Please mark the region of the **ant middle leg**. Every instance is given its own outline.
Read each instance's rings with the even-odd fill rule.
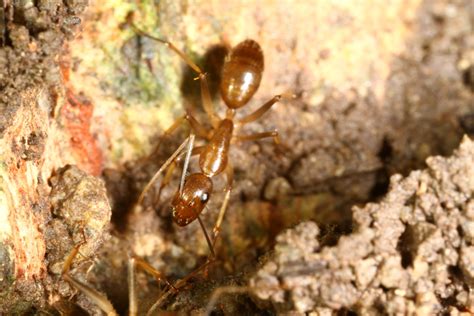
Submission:
[[[279,95],[275,95],[273,98],[266,102],[260,107],[256,110],[248,115],[238,120],[238,124],[243,125],[254,121],[258,119],[264,115],[272,106],[283,98],[283,99],[287,99],[294,98],[294,94],[288,92]]]
[[[274,131],[268,132],[258,133],[247,135],[240,135],[234,136],[234,137],[237,142],[252,141],[259,140],[265,138],[273,137],[274,143],[278,145],[281,143],[278,131]]]

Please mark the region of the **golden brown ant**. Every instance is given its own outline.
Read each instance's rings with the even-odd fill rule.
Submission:
[[[211,252],[211,258],[215,257],[214,248],[229,200],[233,181],[233,169],[228,157],[230,145],[235,142],[251,141],[270,137],[274,138],[275,143],[279,143],[278,131],[272,131],[247,135],[240,135],[236,133],[241,127],[260,118],[264,114],[278,101],[283,97],[290,97],[291,95],[276,95],[252,113],[239,119],[235,118],[236,109],[244,107],[256,92],[260,84],[264,67],[264,57],[261,47],[256,41],[248,39],[240,43],[231,50],[224,62],[220,87],[221,96],[228,108],[226,112],[225,118],[221,119],[214,110],[209,90],[206,74],[185,54],[170,42],[145,33],[130,23],[137,34],[150,38],[167,46],[176,53],[197,73],[200,80],[201,96],[204,109],[209,118],[212,128],[208,129],[189,113],[179,119],[166,131],[165,135],[170,133],[185,121],[189,123],[193,132],[168,159],[160,168],[145,187],[139,197],[136,205],[140,206],[147,192],[163,172],[170,167],[164,177],[160,189],[169,182],[174,166],[186,152],[183,171],[179,188],[171,202],[173,221],[180,226],[185,226],[198,219],[204,233]],[[164,280],[168,285],[168,289],[150,309],[149,314],[168,296],[184,286],[187,280],[204,269],[211,261],[210,259],[203,265],[183,279],[172,286],[161,274],[142,259],[131,257],[129,264],[129,292],[130,304],[129,311],[130,315],[136,315],[137,311],[134,281],[134,272],[136,264],[159,280]],[[213,189],[212,178],[222,173],[226,173],[227,184],[225,190],[225,196],[217,220],[213,229],[213,235],[211,240],[199,216],[210,199]],[[69,271],[72,260],[77,253],[77,248],[66,261],[63,278],[86,295],[98,305],[108,316],[117,314],[110,302],[102,295],[88,286],[71,277]],[[186,176],[187,166],[192,155],[199,155],[200,172]],[[194,141],[195,135],[208,141],[207,145],[194,147]]]
[[[198,75],[201,85],[201,94],[203,106],[209,118],[212,128],[208,129],[200,123],[190,114],[186,114],[175,122],[165,134],[169,133],[178,127],[183,121],[187,121],[196,135],[209,141],[206,145],[192,148],[194,137],[186,140],[178,149],[163,165],[149,182],[137,200],[140,205],[146,193],[164,170],[174,163],[184,149],[185,143],[189,144],[188,156],[185,161],[185,171],[190,155],[199,155],[199,165],[201,171],[182,178],[180,186],[171,203],[173,220],[180,226],[185,226],[198,219],[202,227],[199,216],[209,200],[213,189],[213,177],[225,172],[227,183],[225,197],[217,220],[213,230],[214,235],[212,244],[203,226],[203,228],[212,254],[214,257],[214,250],[212,245],[218,235],[231,192],[233,179],[233,170],[228,158],[231,143],[273,137],[275,142],[279,144],[278,132],[274,131],[245,135],[237,135],[235,131],[240,129],[244,125],[258,119],[284,96],[276,95],[251,114],[239,119],[235,119],[236,110],[246,105],[256,92],[260,84],[264,67],[264,56],[259,44],[253,40],[245,40],[232,49],[225,60],[222,71],[220,90],[222,98],[227,107],[226,116],[222,119],[215,113],[209,91],[206,74],[182,52],[171,43],[143,32],[135,27],[137,33],[164,44],[179,55]],[[170,173],[168,173],[163,181],[162,186],[168,182]]]

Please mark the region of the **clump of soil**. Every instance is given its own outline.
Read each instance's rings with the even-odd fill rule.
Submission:
[[[327,315],[341,310],[352,311],[362,315],[395,314],[430,315],[474,311],[474,297],[471,289],[473,285],[474,226],[474,142],[466,137],[451,158],[432,157],[427,160],[428,168],[422,171],[415,171],[405,178],[398,175],[391,177],[389,192],[380,202],[353,209],[354,231],[349,235],[341,237],[335,247],[320,247],[318,226],[312,222],[306,222],[278,236],[275,251],[250,281],[252,292],[264,303],[269,303],[279,313],[292,311],[303,312],[314,311]]]

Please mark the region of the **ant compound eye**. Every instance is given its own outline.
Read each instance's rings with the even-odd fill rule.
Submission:
[[[206,192],[204,192],[200,197],[200,199],[202,203],[206,203],[207,202],[209,198],[209,194]]]

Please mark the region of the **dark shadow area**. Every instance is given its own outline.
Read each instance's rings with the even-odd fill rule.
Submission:
[[[375,181],[370,193],[370,200],[375,201],[384,196],[388,192],[390,180],[390,175],[388,171],[385,167],[392,157],[392,152],[393,150],[387,138],[384,138],[378,154],[378,156],[383,165],[379,170],[375,171]]]
[[[471,66],[464,70],[462,74],[463,84],[474,93],[474,65],[471,65]]]
[[[468,113],[459,117],[459,122],[464,132],[472,137],[474,134],[474,112],[469,112],[471,113]]]
[[[217,109],[220,97],[219,87],[221,79],[221,72],[225,58],[229,50],[223,45],[214,45],[202,57],[198,63],[201,68],[207,75],[209,90],[212,98],[215,102],[215,109]],[[187,105],[192,107],[193,110],[197,109],[201,112],[203,108],[201,98],[201,93],[199,81],[195,79],[198,77],[196,73],[193,69],[186,65],[184,70],[180,88]]]
[[[102,177],[105,181],[107,192],[112,209],[112,216],[111,221],[113,224],[115,229],[120,233],[125,233],[127,226],[127,217],[129,210],[131,210],[138,197],[139,193],[133,183],[134,180],[127,174],[113,169],[105,169],[103,172]]]
[[[401,264],[403,268],[407,268],[413,266],[414,254],[415,249],[413,249],[415,244],[414,233],[412,226],[406,226],[405,230],[402,235],[401,235],[397,244],[397,250],[400,252],[402,260]]]

